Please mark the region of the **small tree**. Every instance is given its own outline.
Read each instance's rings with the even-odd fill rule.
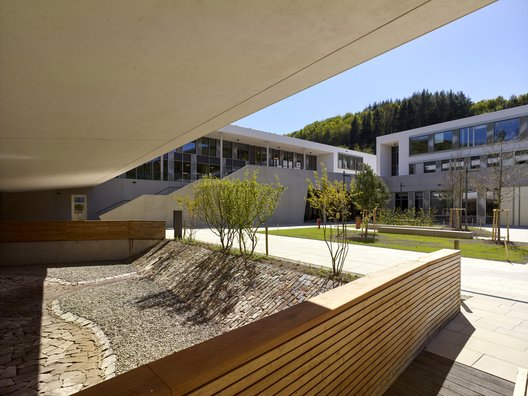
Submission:
[[[279,203],[285,189],[280,183],[278,177],[274,183],[259,183],[257,180],[258,173],[256,170],[251,176],[247,172],[244,180],[237,180],[233,181],[234,195],[237,200],[237,207],[236,216],[234,219],[233,226],[237,231],[240,251],[247,254],[253,254],[258,240],[257,235],[258,229],[271,218]]]
[[[233,247],[234,241],[238,240],[239,250],[245,254],[253,254],[258,240],[256,235],[259,228],[272,216],[280,201],[284,188],[277,179],[275,183],[258,183],[257,178],[258,173],[256,171],[251,175],[246,171],[243,180],[225,178],[219,179],[205,177],[198,182],[194,189],[194,201],[183,200],[187,209],[192,209],[196,217],[206,223],[209,228],[219,237],[223,250],[228,251]]]
[[[187,197],[180,197],[182,198],[177,198],[177,202],[182,205],[182,208],[185,209],[185,215],[183,219],[183,238],[190,241],[194,240],[196,231],[196,221],[197,217],[196,206],[196,201]]]
[[[336,278],[340,278],[349,247],[347,237],[346,219],[349,214],[351,201],[345,183],[338,181],[330,182],[328,179],[327,170],[323,167],[321,176],[314,171],[315,185],[308,178],[308,193],[307,200],[311,207],[320,211],[323,219],[323,237],[331,255],[333,275]]]
[[[498,225],[497,234],[499,241],[501,237],[500,230],[500,215],[503,204],[513,198],[513,187],[517,185],[525,177],[527,170],[525,165],[515,165],[514,151],[517,139],[505,140],[506,136],[506,132],[502,131],[496,135],[496,143],[486,147],[487,161],[487,168],[477,177],[473,181],[479,193],[485,195],[490,194],[491,202],[495,208],[499,209],[498,216]]]
[[[368,218],[374,209],[384,207],[390,197],[390,193],[388,188],[381,178],[375,175],[371,167],[367,164],[363,164],[363,168],[351,182],[351,192],[352,200],[357,207],[368,212],[366,217],[365,215],[365,227],[364,238],[367,238],[368,228]]]
[[[212,232],[219,236],[223,251],[229,251],[233,245],[236,231],[233,227],[233,220],[236,216],[237,208],[237,204],[234,190],[232,186],[233,182],[228,179],[216,179],[206,176],[199,181],[194,188],[194,199],[196,214],[197,218],[205,222]]]

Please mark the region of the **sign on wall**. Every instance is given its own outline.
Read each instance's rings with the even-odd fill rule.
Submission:
[[[71,195],[71,217],[72,221],[82,221],[87,219],[87,195]]]

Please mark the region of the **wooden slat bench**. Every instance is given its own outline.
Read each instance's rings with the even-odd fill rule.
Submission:
[[[107,394],[146,394],[153,395],[214,394],[232,395],[237,393],[252,394],[340,394],[373,395],[383,394],[420,351],[427,340],[460,311],[460,253],[453,250],[442,250],[425,256],[419,260],[406,262],[388,269],[368,275],[358,280],[325,293],[288,309],[143,366],[81,392],[85,396]]]

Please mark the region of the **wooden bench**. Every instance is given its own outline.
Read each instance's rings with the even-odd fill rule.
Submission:
[[[380,395],[385,391],[421,350],[427,341],[445,324],[460,311],[460,253],[453,250],[442,250],[424,256],[419,260],[411,261],[371,274],[285,310],[138,368],[81,392],[83,396],[108,394],[117,395],[140,394],[158,395],[213,394],[231,395],[240,392],[247,394],[292,394],[357,394]]]

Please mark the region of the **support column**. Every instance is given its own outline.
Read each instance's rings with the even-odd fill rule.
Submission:
[[[305,170],[306,170],[306,150],[307,149],[303,148],[303,162],[302,169]]]
[[[223,134],[224,133],[220,132],[220,178],[223,178],[224,176],[224,170],[223,153]]]
[[[266,145],[266,157],[267,161],[266,162],[266,166],[269,167],[270,160],[269,143],[267,140]]]

